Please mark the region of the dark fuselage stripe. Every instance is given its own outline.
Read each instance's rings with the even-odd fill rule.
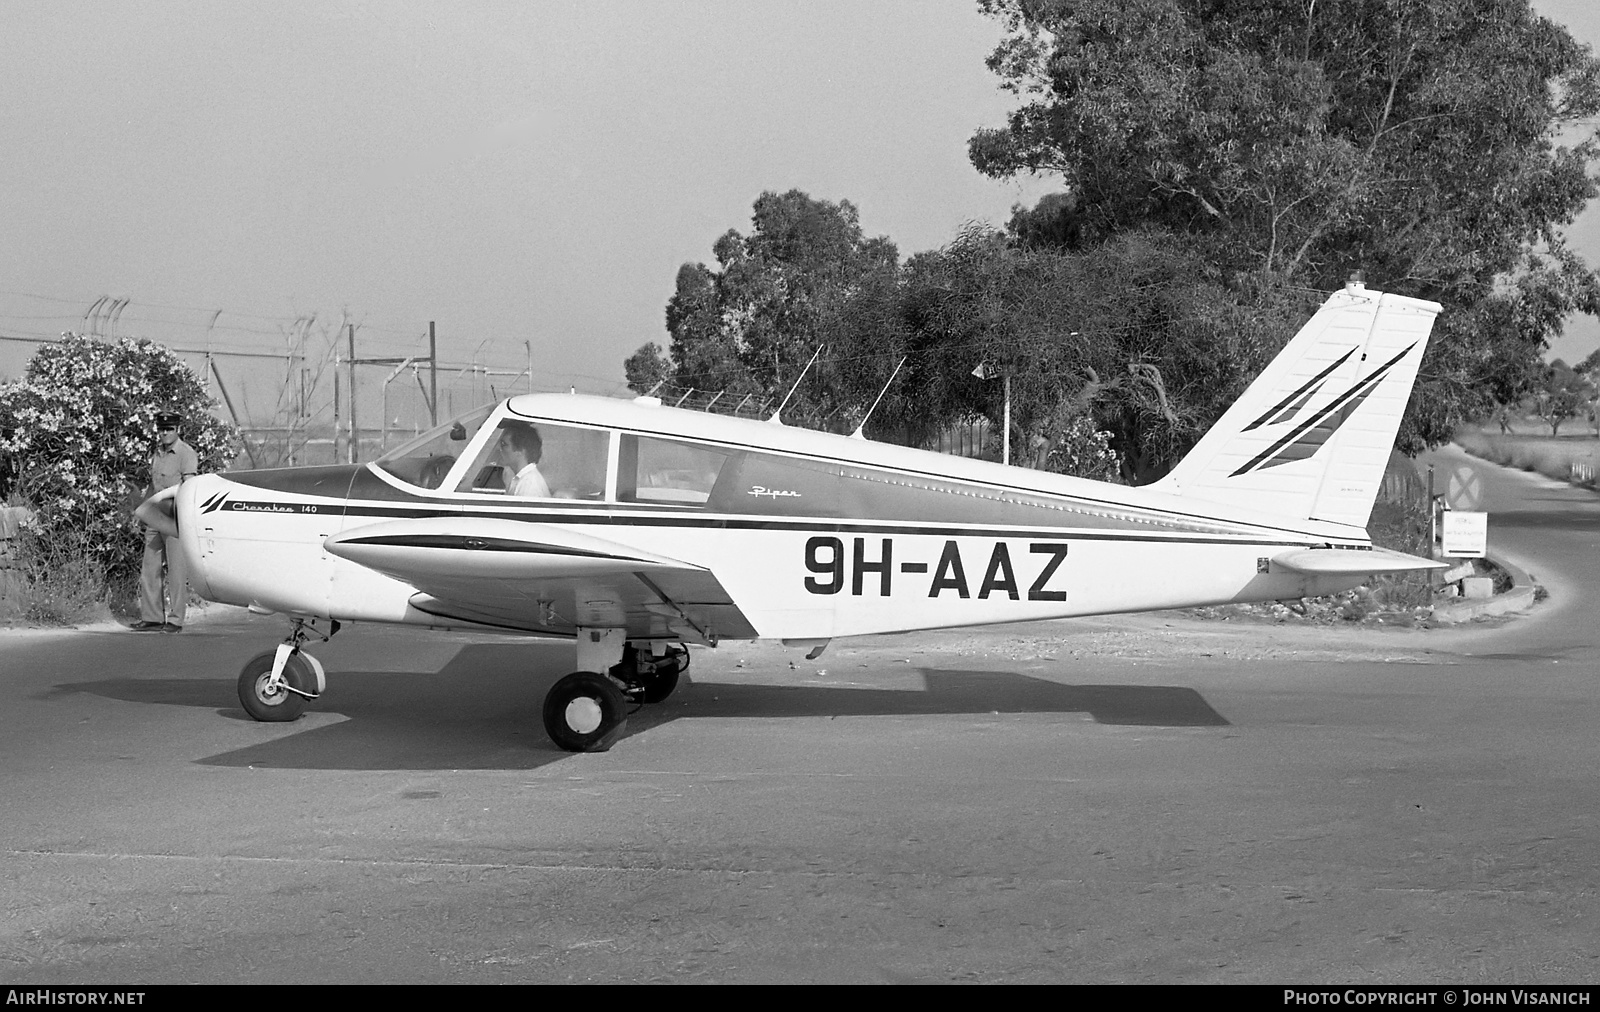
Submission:
[[[275,472],[228,472],[221,476],[239,484],[326,500],[329,507],[343,508],[347,502],[364,504],[351,513],[403,517],[430,517],[454,510],[469,516],[507,516],[500,512],[475,512],[482,508],[494,509],[491,499],[424,493],[406,488],[401,482],[372,465],[340,465],[359,470],[347,491],[333,497],[317,489],[297,487],[286,479],[298,468]],[[1243,527],[1245,537],[1257,532],[1276,532],[1277,536],[1298,544],[1308,536],[1293,528],[1270,523],[1227,521],[1177,508],[1162,510],[990,482],[973,482],[913,469],[897,468],[884,472],[952,485],[969,484],[972,489],[987,489],[984,499],[1013,494],[1060,501],[1060,505],[1042,507],[1118,519],[1129,526],[1154,525],[1198,535],[1218,527]],[[671,504],[575,500],[564,500],[559,522],[629,522],[621,518],[629,513],[655,513],[674,508]],[[687,526],[707,526],[705,507],[685,506],[673,511],[696,519]],[[803,455],[781,454],[832,466],[871,470],[871,466],[851,464]],[[368,497],[354,486],[366,481],[379,483],[387,494]],[[223,507],[245,511],[273,505],[268,503],[218,503]],[[599,521],[566,519],[580,512],[604,513]],[[398,511],[385,514],[374,512],[380,503],[395,503],[385,508]],[[1038,502],[1016,502],[1009,505],[1040,507]],[[526,514],[516,513],[512,519],[528,519]],[[329,468],[310,468],[302,470],[320,472]],[[724,445],[715,440],[707,444]],[[1082,526],[1070,529],[1084,531]]]
[[[351,538],[338,542],[344,545],[369,545],[453,550],[524,553],[613,560],[642,563],[649,560],[594,551],[501,539],[486,539],[467,536],[415,536],[396,535]]]
[[[521,513],[462,512],[348,504],[345,517],[402,518],[488,518],[534,523],[629,527],[704,528],[882,535],[921,535],[943,537],[1028,538],[1037,540],[1116,541],[1193,544],[1255,544],[1297,546],[1312,546],[1326,543],[1320,539],[1253,538],[1245,534],[1234,537],[1109,532],[1102,529],[1075,531],[1068,529],[1013,529],[994,527],[965,528],[941,525],[881,525],[842,520],[742,519],[693,515],[661,517],[595,515],[587,512]]]

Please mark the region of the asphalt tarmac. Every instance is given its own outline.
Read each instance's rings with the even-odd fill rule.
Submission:
[[[353,982],[1053,982],[1550,983],[1600,980],[1600,826],[1595,815],[1600,754],[1600,506],[1591,494],[1477,463],[1484,482],[1493,550],[1532,572],[1551,594],[1527,616],[1449,629],[1302,628],[1152,615],[842,641],[813,663],[774,645],[735,644],[696,653],[690,686],[631,719],[627,736],[604,755],[556,752],[539,724],[542,691],[572,665],[563,645],[356,626],[321,648],[330,691],[292,725],[253,723],[233,695],[238,667],[282,636],[282,622],[219,609],[176,636],[111,631],[0,631],[0,983]]]

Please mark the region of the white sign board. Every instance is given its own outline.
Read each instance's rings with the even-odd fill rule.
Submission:
[[[1488,513],[1479,511],[1447,510],[1442,512],[1441,535],[1442,552],[1445,557],[1458,557],[1477,558],[1485,555],[1487,548],[1487,527]]]

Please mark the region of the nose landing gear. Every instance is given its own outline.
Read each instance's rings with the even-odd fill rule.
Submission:
[[[253,719],[265,722],[288,722],[300,717],[307,701],[318,697],[326,688],[326,676],[321,661],[301,649],[303,643],[314,636],[326,642],[340,627],[335,619],[326,635],[319,634],[310,620],[294,619],[289,637],[274,650],[259,654],[246,663],[238,677],[237,690],[241,705]]]

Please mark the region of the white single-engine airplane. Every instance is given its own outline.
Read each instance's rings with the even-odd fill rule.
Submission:
[[[689,661],[687,645],[769,637],[819,653],[834,637],[1320,595],[1355,587],[1373,574],[1437,567],[1439,563],[1373,547],[1366,524],[1439,304],[1375,292],[1354,283],[1328,301],[1171,473],[1151,486],[1126,487],[785,426],[621,400],[574,395],[522,395],[470,414],[365,464],[202,474],[156,496],[138,511],[170,526],[172,499],[193,588],[205,598],[291,619],[287,640],[246,663],[237,683],[242,704],[258,721],[292,720],[326,688],[323,666],[302,647],[354,620],[571,638],[577,669],[548,690],[542,713],[550,738],[567,751],[604,751],[621,735],[630,706],[666,699]]]

